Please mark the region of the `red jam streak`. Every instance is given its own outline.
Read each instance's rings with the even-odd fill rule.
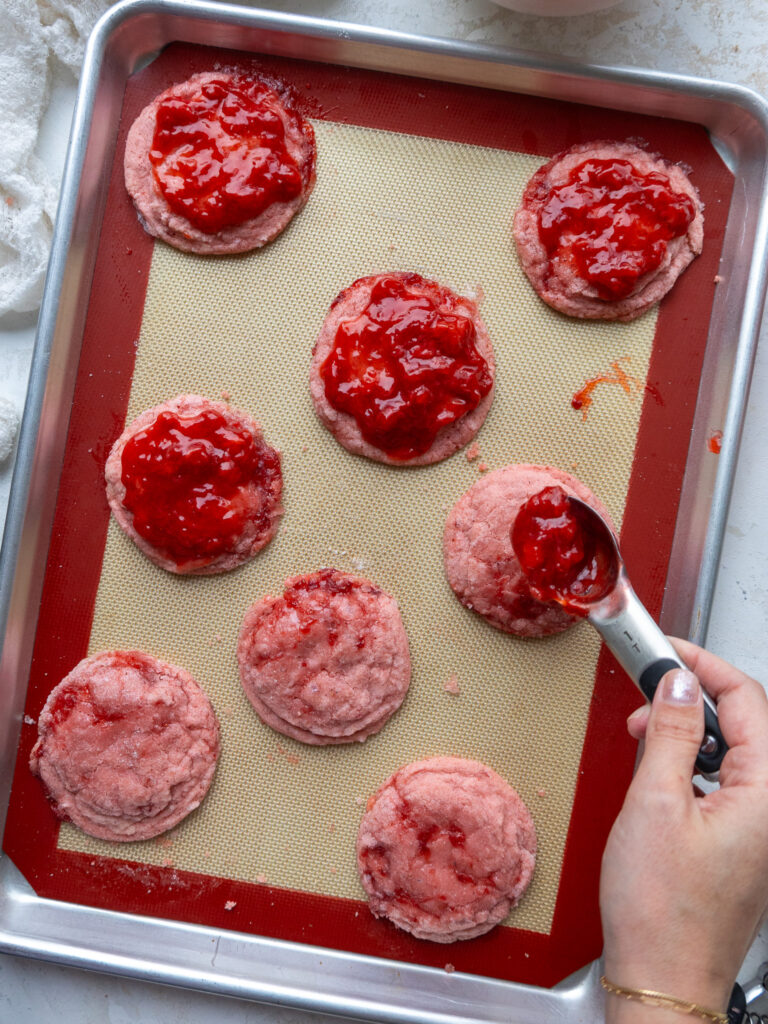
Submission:
[[[592,405],[594,392],[599,385],[607,384],[619,386],[625,394],[632,397],[634,393],[645,391],[651,394],[659,405],[663,405],[663,401],[657,388],[633,376],[629,375],[621,365],[621,360],[616,360],[610,364],[611,372],[603,372],[587,381],[573,396],[571,400],[572,408],[582,413],[582,421],[586,422],[589,409]]]
[[[107,722],[122,721],[125,716],[120,712],[105,712],[102,706],[94,704],[90,685],[85,681],[71,683],[57,692],[49,708],[52,719],[52,724],[55,728],[68,718],[76,707],[88,715],[91,721],[98,724]],[[114,651],[111,656],[111,667],[118,669],[133,669],[142,675],[147,671],[147,658],[139,652],[127,651]]]
[[[427,860],[431,859],[433,844],[443,837],[447,838],[453,848],[464,848],[466,844],[466,835],[458,825],[450,825],[442,826],[435,823],[416,830],[416,837],[418,845],[418,854]]]
[[[310,593],[317,592],[331,596],[350,593],[356,591],[376,595],[381,593],[380,589],[369,583],[355,578],[351,578],[332,568],[324,568],[315,573],[309,574],[298,579],[284,592],[284,600],[289,607],[295,608],[299,606],[306,595]]]
[[[339,324],[333,348],[320,369],[327,399],[334,408],[353,416],[365,441],[397,460],[408,460],[426,453],[440,431],[477,407],[492,388],[492,377],[487,363],[477,350],[475,329],[471,319],[453,310],[458,304],[450,293],[442,289],[424,293],[426,282],[417,274],[382,277],[375,282],[368,305],[358,316]]]
[[[233,548],[249,522],[254,523],[257,535],[269,529],[269,511],[266,507],[254,517],[253,503],[244,497],[243,490],[251,484],[270,492],[281,473],[279,455],[244,428],[229,422],[216,410],[207,410],[197,415],[186,417],[163,411],[151,425],[133,436],[126,444],[122,456],[122,481],[127,491],[122,504],[133,514],[133,526],[140,535],[178,565],[193,561],[210,561]]]
[[[611,590],[616,578],[615,566],[609,540],[594,529],[591,521],[559,486],[551,486],[533,495],[521,508],[512,526],[511,537],[513,548],[534,596],[541,601],[558,603],[574,614],[586,615],[589,609],[585,606],[601,599]]]
[[[552,188],[539,214],[539,236],[550,257],[557,255],[574,263],[579,276],[594,286],[600,298],[606,301],[618,301],[630,295],[644,276],[658,269],[664,258],[669,240],[685,235],[695,215],[695,206],[691,196],[673,191],[669,179],[659,172],[639,173],[629,161],[617,159],[591,159],[574,168],[565,183]]]
[[[327,639],[329,645],[332,649],[338,641],[338,631],[331,626],[330,622],[335,622],[343,628],[345,624],[343,616],[337,612],[330,611],[333,597],[340,595],[346,595],[356,592],[375,596],[381,594],[381,590],[368,582],[348,577],[333,568],[325,568],[317,572],[300,578],[284,591],[280,611],[290,607],[296,614],[299,630],[304,635],[309,634],[318,621],[317,614],[322,610],[328,613],[326,617]],[[357,650],[363,649],[366,641],[364,636],[358,635],[356,642]]]
[[[157,186],[171,209],[206,234],[213,234],[256,218],[274,203],[288,201],[298,196],[303,186],[301,171],[286,147],[284,125],[279,98],[275,92],[257,79],[242,77],[233,81],[225,79],[208,81],[191,98],[168,97],[159,104],[149,158]]]
[[[722,443],[723,431],[718,429],[714,431],[708,440],[708,450],[714,454],[720,454],[722,449]]]

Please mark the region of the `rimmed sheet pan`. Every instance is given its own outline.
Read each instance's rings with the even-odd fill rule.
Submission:
[[[258,16],[216,6],[157,4],[129,4],[105,23],[92,43],[76,126],[65,194],[41,328],[41,365],[50,351],[60,370],[50,374],[43,417],[41,438],[47,458],[56,462],[55,415],[66,409],[90,276],[83,243],[98,234],[104,183],[98,172],[111,147],[106,114],[115,115],[126,73],[152,49],[176,38],[242,48],[245,38],[256,52],[308,57],[372,69],[382,66],[433,77],[556,96],[567,82],[567,98],[593,99],[600,74],[594,70],[530,68],[500,54],[436,42],[407,40],[296,19]],[[737,142],[728,154],[738,181],[722,249],[735,266],[716,293],[701,379],[699,407],[691,427],[692,439],[667,585],[664,625],[685,633],[689,619],[705,621],[710,591],[705,588],[712,539],[722,528],[724,509],[738,436],[764,280],[758,271],[737,273],[743,250],[728,243],[743,226],[733,221],[751,208],[756,252],[764,245],[765,214],[761,201],[765,149],[762,107],[754,97],[722,86],[716,99],[702,106],[707,89],[694,82],[664,88],[658,77],[616,71],[601,77],[615,82],[622,105],[655,114],[672,113],[706,123],[715,136],[727,108]],[[137,954],[171,934],[187,936],[199,950],[215,933],[217,947],[257,950],[292,976],[323,960],[323,971],[308,983],[290,984],[278,995],[266,972],[241,987],[235,964],[229,973],[200,975],[197,984],[267,999],[278,998],[311,1008],[360,1013],[390,1019],[492,1019],[516,1006],[523,1020],[532,1006],[584,1007],[596,996],[588,980],[571,985],[565,994],[453,975],[450,989],[436,972],[416,967],[406,969],[400,1005],[382,1006],[368,980],[385,986],[396,968],[352,954],[335,954],[247,936],[239,936],[56,904],[28,896],[6,862],[9,883],[3,893],[10,924],[23,901],[27,914],[56,918],[63,910],[73,938],[78,935],[77,922],[91,921],[94,913],[109,923],[110,938],[88,954],[80,937],[75,961],[186,984],[190,979],[178,958],[159,955],[142,966],[137,959],[114,959],[114,951],[134,929],[146,930]],[[39,586],[40,558],[47,541],[46,522],[27,516],[13,525],[17,533],[26,530],[25,546],[14,550],[12,533],[4,551],[4,567],[20,552],[3,661],[3,676],[21,688],[30,639],[14,616]],[[46,499],[39,509],[48,512],[58,476],[43,473],[19,481],[13,499],[21,505],[27,483]],[[715,422],[727,427],[720,460],[699,458],[695,446]],[[738,348],[723,344],[717,325],[744,301]],[[58,934],[51,930],[14,945],[17,950],[51,956]],[[684,516],[687,501],[703,528],[693,532]],[[350,972],[354,983],[344,997],[338,980]],[[39,377],[40,393],[31,395],[30,417],[43,394]],[[692,564],[689,549],[692,542],[700,555]],[[56,321],[55,339],[43,332]],[[87,122],[94,107],[103,115]],[[116,62],[122,62],[123,76],[115,75]],[[33,558],[35,530],[40,540]],[[77,187],[78,162],[84,171]],[[24,434],[29,444],[33,423]]]

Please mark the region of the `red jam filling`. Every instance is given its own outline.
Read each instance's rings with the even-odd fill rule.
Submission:
[[[270,511],[267,502],[259,502],[259,511],[254,515],[253,502],[242,493],[252,483],[265,492],[271,492],[280,476],[280,461],[277,453],[252,435],[246,428],[229,422],[216,410],[207,410],[190,418],[170,412],[162,412],[151,425],[133,436],[126,444],[122,456],[122,481],[127,491],[122,503],[133,514],[133,526],[140,535],[178,565],[193,561],[209,562],[234,548],[249,522],[255,526],[256,535],[266,533],[270,525]]]
[[[544,489],[531,497],[521,508],[512,526],[511,537],[513,548],[533,594],[538,600],[558,603],[574,614],[586,615],[589,609],[584,606],[603,598],[615,583],[615,567],[609,540],[593,529],[591,521],[560,487],[552,486]]]
[[[279,98],[275,92],[257,79],[242,77],[233,81],[225,79],[208,81],[190,98],[168,97],[159,104],[149,158],[157,186],[171,209],[206,234],[213,234],[256,218],[275,202],[288,201],[301,194],[303,183],[301,170],[286,147],[285,130]]]
[[[574,263],[580,277],[592,284],[602,300],[616,301],[631,295],[641,278],[658,269],[666,253],[668,241],[685,234],[695,215],[695,207],[691,196],[673,191],[669,179],[659,172],[639,173],[628,160],[593,158],[573,168],[565,183],[552,188],[539,214],[539,236],[550,257],[557,255]]]
[[[455,311],[458,303],[448,291],[426,289],[427,282],[417,274],[379,277],[372,289],[369,303],[359,315],[338,325],[333,348],[320,369],[327,399],[334,408],[353,416],[365,441],[397,460],[407,460],[425,454],[441,431],[478,406],[493,386],[489,366],[477,350],[475,328],[471,319]]]

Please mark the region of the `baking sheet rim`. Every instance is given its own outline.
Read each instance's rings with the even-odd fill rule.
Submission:
[[[599,77],[618,85],[631,82],[659,90],[665,77],[673,92],[688,88],[691,94],[734,102],[758,120],[765,136],[768,119],[764,102],[749,90],[701,80],[609,68],[595,69],[566,62],[539,64],[532,58],[497,49],[383,32],[287,15],[266,15],[262,12],[203,3],[148,2],[130,0],[114,8],[102,19],[90,41],[77,108],[33,362],[29,399],[22,431],[0,567],[0,613],[4,617],[11,602],[11,576],[19,551],[22,528],[27,526],[24,509],[33,469],[37,436],[68,248],[93,112],[96,85],[104,56],[119,27],[133,15],[169,15],[276,29],[293,37],[317,31],[332,38],[338,33],[347,44],[371,43],[404,46],[413,58],[423,51],[442,52],[483,63],[504,61],[510,69]],[[219,934],[213,929],[58,903],[34,897],[9,863],[3,865],[2,897],[7,925],[12,926],[16,911],[24,910],[25,926],[0,930],[0,946],[3,950],[145,978],[268,1001],[288,1001],[300,1008],[361,1014],[379,1019],[456,1021],[456,1015],[413,1008],[412,1000],[404,1007],[378,1006],[371,1000],[329,994],[319,984],[310,992],[305,986],[276,990],[267,977],[255,980],[249,956],[241,959],[249,965],[248,979],[238,983],[234,976],[172,966],[157,959],[149,965],[136,957],[103,953],[58,942],[29,927],[36,913],[48,927],[55,918],[62,935],[70,936],[78,921],[92,914],[108,915],[151,934]],[[741,426],[765,288],[768,221],[765,198],[752,197],[759,205],[751,270],[744,283],[745,302],[730,394],[728,422]],[[542,1000],[555,999],[561,1012],[577,998],[581,1012],[595,996],[596,974],[591,968],[578,981],[551,991],[470,976],[455,981],[477,984],[488,997],[498,985],[505,992],[499,1014],[534,1006],[543,1010]],[[723,443],[709,529],[722,530],[735,465],[739,430],[731,430]],[[222,932],[219,937],[243,948],[249,946],[290,950],[292,956],[313,950],[292,943]],[[357,954],[323,952],[326,959],[390,972],[394,965]],[[404,965],[418,982],[404,994],[415,994],[436,971],[427,967]],[[144,936],[135,944],[136,951],[148,948]],[[170,41],[176,26],[164,22]],[[762,149],[762,171],[765,176],[766,154]],[[510,1001],[515,990],[521,999]],[[12,736],[11,753],[17,748]]]

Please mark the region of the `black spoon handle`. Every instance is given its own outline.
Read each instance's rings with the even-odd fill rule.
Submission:
[[[715,706],[708,694],[704,693],[705,733],[703,743],[696,761],[697,772],[707,775],[717,772],[728,748],[722,735]],[[673,669],[685,667],[678,659],[663,657],[653,662],[641,673],[638,683],[641,690],[648,700],[652,700],[658,684],[665,673]]]

